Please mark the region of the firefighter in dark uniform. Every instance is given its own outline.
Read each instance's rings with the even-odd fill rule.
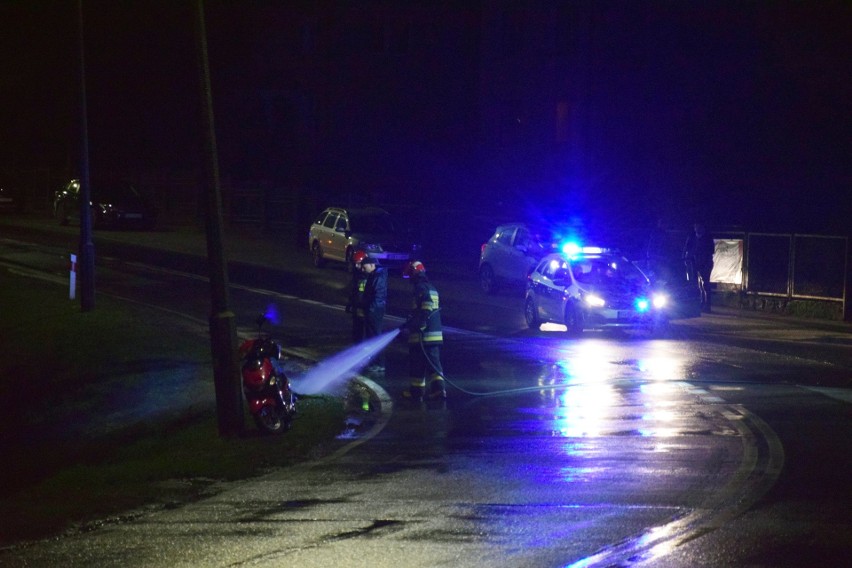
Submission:
[[[387,269],[379,265],[376,259],[366,255],[361,262],[361,270],[366,277],[366,282],[364,286],[362,300],[364,312],[364,336],[367,340],[382,333],[383,320],[385,315],[387,301],[388,275]],[[384,352],[380,351],[374,358],[367,371],[372,373],[381,374],[385,373]]]
[[[354,268],[350,282],[348,300],[346,306],[346,312],[352,315],[352,339],[353,343],[358,343],[364,340],[365,336],[365,310],[364,299],[368,275],[362,271],[362,262],[367,258],[367,254],[363,251],[356,251],[353,257]]]
[[[408,389],[404,391],[403,397],[413,400],[422,400],[424,396],[430,399],[442,400],[446,398],[445,382],[440,359],[440,347],[443,341],[438,291],[427,277],[424,265],[419,261],[412,261],[404,268],[403,277],[413,280],[413,301],[412,312],[405,325],[409,332],[409,372],[410,384]],[[429,379],[428,392],[426,381],[427,375]]]

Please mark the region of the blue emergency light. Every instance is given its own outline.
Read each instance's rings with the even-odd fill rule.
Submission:
[[[580,253],[582,249],[576,242],[570,241],[561,245],[560,250],[569,257],[573,257]]]
[[[559,249],[570,258],[574,258],[581,254],[598,255],[610,252],[612,249],[594,246],[582,246],[574,241],[569,241],[562,243]]]

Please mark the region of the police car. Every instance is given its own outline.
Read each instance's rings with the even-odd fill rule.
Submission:
[[[561,252],[546,255],[535,267],[528,279],[524,308],[526,321],[530,328],[539,329],[543,323],[564,324],[569,332],[578,333],[585,328],[596,328],[608,326],[641,326],[653,328],[666,323],[666,294],[654,292],[647,276],[634,264],[615,251],[592,247],[581,248],[568,246]]]

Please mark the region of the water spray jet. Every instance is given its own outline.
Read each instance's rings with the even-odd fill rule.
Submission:
[[[368,364],[371,358],[387,346],[400,333],[399,329],[395,329],[354,345],[321,361],[301,376],[296,378],[291,378],[293,389],[300,394],[309,395],[334,392],[348,379],[355,373]]]

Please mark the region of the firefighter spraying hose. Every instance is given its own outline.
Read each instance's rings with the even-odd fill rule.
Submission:
[[[425,266],[419,261],[412,261],[403,269],[403,278],[411,279],[413,283],[413,301],[412,312],[399,329],[409,330],[410,386],[403,392],[403,397],[410,400],[435,399],[446,399],[445,384],[449,384],[461,392],[473,396],[486,396],[522,392],[529,390],[539,390],[541,387],[510,389],[488,392],[476,392],[467,390],[447,379],[440,362],[440,347],[443,343],[443,339],[438,291],[426,276]],[[427,374],[429,381],[427,389]]]
[[[399,335],[401,330],[405,328],[405,324],[399,328],[395,328],[335,354],[321,361],[302,375],[291,378],[294,393],[300,398],[330,392],[339,387],[342,382],[349,379],[353,373],[362,367],[378,352],[384,349]],[[433,373],[440,376],[446,383],[462,393],[473,396],[489,396],[536,390],[540,390],[540,386],[525,388],[510,389],[487,392],[476,392],[465,389],[449,379],[442,370],[435,365],[429,357],[424,346],[421,342],[419,347],[427,364]]]
[[[480,392],[468,390],[460,386],[448,378],[439,366],[434,365],[431,359],[428,355],[422,342],[420,344],[423,349],[423,355],[434,373],[439,375],[446,383],[461,392],[471,396],[496,396],[500,395],[536,391],[541,391],[542,387],[540,385],[529,387],[521,387],[509,389],[504,389],[485,392]],[[548,388],[556,389],[561,388],[561,385],[553,385]],[[399,328],[404,329],[408,322]],[[570,385],[564,385],[565,388]]]

